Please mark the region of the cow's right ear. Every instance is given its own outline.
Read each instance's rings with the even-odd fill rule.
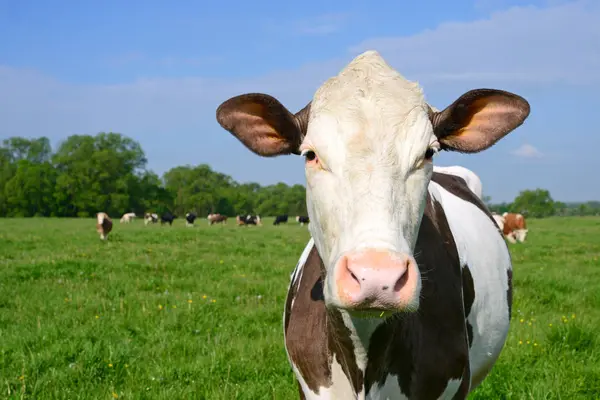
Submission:
[[[216,117],[219,124],[237,138],[249,149],[260,156],[269,157],[287,154],[299,154],[299,147],[303,140],[306,133],[310,108],[310,103],[294,115],[275,98],[266,94],[250,93],[234,97],[224,102],[217,108]]]

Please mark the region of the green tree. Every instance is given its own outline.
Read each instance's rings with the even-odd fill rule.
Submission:
[[[541,218],[551,216],[555,214],[555,203],[548,190],[540,189],[536,189],[534,190],[525,190],[520,192],[510,207],[510,211],[522,213],[535,218]]]

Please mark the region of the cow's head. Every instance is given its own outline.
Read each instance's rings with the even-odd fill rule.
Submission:
[[[413,311],[418,309],[421,284],[421,276],[413,254],[432,173],[432,157],[440,150],[474,153],[487,149],[523,122],[529,113],[529,105],[526,100],[514,94],[498,90],[482,89],[467,92],[442,111],[434,111],[426,102],[418,84],[408,81],[385,62],[377,52],[369,51],[356,58],[336,76],[324,83],[316,92],[311,103],[294,115],[276,99],[266,94],[251,93],[234,97],[221,104],[217,111],[217,121],[254,153],[266,157],[288,154],[301,154],[305,159],[308,215],[312,222],[309,229],[326,267],[324,293],[327,306],[354,311]]]

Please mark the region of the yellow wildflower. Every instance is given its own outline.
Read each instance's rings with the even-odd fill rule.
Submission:
[[[111,364],[110,362],[108,365],[109,368],[112,368],[113,366],[112,362]]]
[[[188,299],[188,301],[187,302],[191,304],[193,302],[192,299]]]

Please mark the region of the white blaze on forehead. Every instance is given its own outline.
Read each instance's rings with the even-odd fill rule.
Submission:
[[[419,223],[430,167],[415,172],[415,163],[420,161],[428,146],[436,140],[422,91],[417,83],[409,81],[389,66],[376,51],[368,51],[357,57],[335,77],[330,79],[318,89],[313,99],[307,134],[301,149],[310,149],[316,152],[323,167],[331,172],[314,171],[307,167],[307,194],[310,218],[317,223],[310,228],[326,263],[333,261],[340,251],[351,250],[358,242],[403,252],[409,251]],[[333,249],[337,245],[342,248]]]
[[[382,136],[397,133],[398,127],[403,124],[408,114],[416,107],[424,107],[426,103],[421,89],[417,83],[409,81],[394,69],[375,51],[367,51],[357,57],[350,63],[335,77],[328,79],[315,93],[311,106],[311,119],[308,127],[307,136],[308,141],[315,139],[309,136],[317,134],[325,139],[331,136],[331,132],[316,132],[321,118],[325,119],[329,124],[336,123],[341,127],[335,134],[340,135],[347,139],[357,134]],[[387,129],[383,132],[373,127],[384,125]]]

